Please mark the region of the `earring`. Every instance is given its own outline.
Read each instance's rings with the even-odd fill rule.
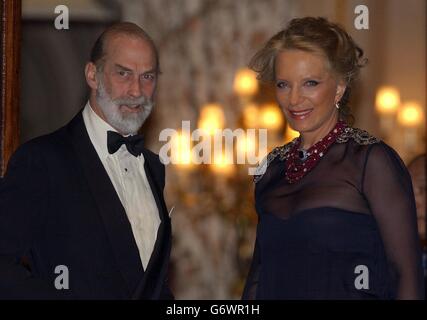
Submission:
[[[335,106],[338,110],[340,107],[338,102],[336,102],[335,105]]]

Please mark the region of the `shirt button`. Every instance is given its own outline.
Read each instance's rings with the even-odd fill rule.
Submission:
[[[126,173],[128,170],[127,168],[124,169]]]

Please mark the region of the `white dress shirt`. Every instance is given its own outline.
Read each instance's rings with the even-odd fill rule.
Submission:
[[[114,187],[125,210],[132,229],[133,235],[139,251],[140,258],[144,268],[146,269],[155,245],[160,219],[158,209],[144,169],[144,157],[141,153],[137,158],[128,152],[124,143],[118,151],[113,154],[109,154],[107,144],[107,131],[117,131],[95,113],[88,102],[83,111],[83,119],[91,141]]]

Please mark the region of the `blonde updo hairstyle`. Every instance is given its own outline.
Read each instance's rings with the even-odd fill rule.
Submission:
[[[363,57],[363,51],[354,41],[340,25],[330,22],[326,19],[321,17],[306,17],[292,19],[285,29],[279,32],[271,38],[261,50],[257,52],[251,60],[249,67],[253,70],[258,73],[258,79],[267,82],[275,82],[275,60],[278,53],[286,49],[294,49],[323,54],[326,58],[332,71],[339,79],[343,79],[346,85],[346,89],[339,103],[340,118],[349,122],[353,120],[348,103],[350,95],[351,86],[358,75],[360,68],[367,64],[367,59]]]

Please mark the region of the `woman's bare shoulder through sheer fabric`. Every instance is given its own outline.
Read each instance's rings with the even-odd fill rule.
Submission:
[[[265,173],[255,178],[256,187],[255,192],[257,199],[257,211],[264,214],[272,214],[285,219],[310,209],[325,207],[339,208],[348,211],[363,214],[370,214],[369,206],[362,192],[362,181],[367,151],[371,145],[379,143],[379,139],[362,130],[354,128],[347,128],[338,138],[335,144],[333,144],[316,166],[299,181],[291,184],[284,178],[286,155],[294,141],[283,146],[274,149],[266,158],[267,167]]]

